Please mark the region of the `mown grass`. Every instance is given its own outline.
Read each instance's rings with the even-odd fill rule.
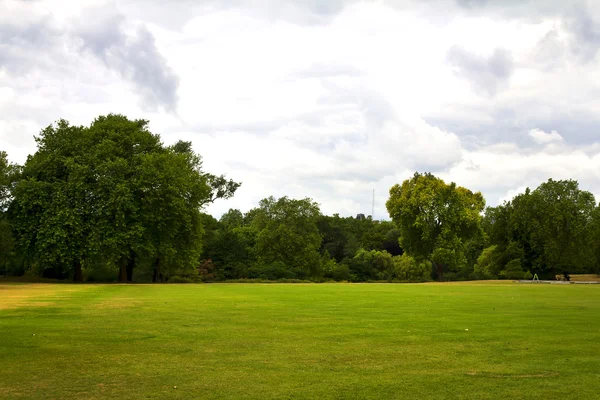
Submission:
[[[502,283],[447,284],[286,284],[116,285],[0,284],[0,399],[364,399],[500,399],[587,399],[600,398],[600,285],[525,285]]]

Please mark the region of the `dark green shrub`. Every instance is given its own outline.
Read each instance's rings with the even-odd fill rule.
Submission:
[[[269,264],[263,265],[256,265],[248,269],[248,278],[253,279],[257,279],[270,280],[274,281],[280,279],[292,279],[296,278],[295,274],[287,268],[283,262],[279,261],[274,262]]]
[[[331,278],[336,281],[348,281],[352,279],[352,278],[349,267],[345,264],[337,264],[336,268],[332,271]]]
[[[504,270],[500,272],[500,276],[506,279],[523,279],[525,275],[525,271],[522,268],[520,259],[513,259],[506,264]]]

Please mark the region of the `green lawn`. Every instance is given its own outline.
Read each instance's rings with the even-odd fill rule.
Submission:
[[[188,285],[0,284],[0,399],[307,399],[504,399],[600,399],[600,285],[530,285],[505,283],[435,284],[232,284]]]

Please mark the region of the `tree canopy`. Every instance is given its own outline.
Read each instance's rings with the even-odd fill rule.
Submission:
[[[120,281],[130,280],[136,260],[154,263],[154,280],[162,280],[165,260],[169,268],[181,267],[192,268],[200,255],[202,229],[200,222],[200,208],[218,198],[230,198],[240,184],[202,171],[201,157],[192,151],[190,142],[179,142],[172,146],[165,146],[158,135],[150,133],[146,120],[130,120],[122,115],[99,116],[89,127],[71,125],[63,120],[44,129],[36,139],[38,151],[28,158],[23,168],[21,178],[14,188],[9,213],[18,245],[30,263],[43,272],[51,269],[51,275],[62,277],[70,274],[75,280],[82,280],[82,268],[91,268],[95,265],[109,263],[118,266]]]
[[[518,260],[524,269],[543,275],[553,275],[557,273],[583,273],[595,270],[598,261],[596,253],[599,246],[593,240],[598,224],[596,217],[598,209],[594,196],[589,192],[581,190],[575,180],[549,180],[532,191],[528,189],[503,205],[486,210],[483,226],[488,237],[489,244],[494,246],[500,264],[504,265],[513,260]]]
[[[428,173],[424,174],[415,173],[413,177],[404,181],[401,185],[394,185],[390,190],[390,197],[386,204],[390,216],[400,229],[400,245],[408,254],[420,259],[428,259],[435,267],[438,279],[443,279],[444,269],[456,271],[466,264],[465,244],[467,240],[481,233],[481,213],[486,205],[481,192],[474,193],[465,188],[457,186],[453,183],[447,185],[443,180]]]
[[[187,140],[165,145],[145,120],[131,120],[122,115],[110,114],[96,118],[89,126],[75,126],[62,119],[42,130],[36,138],[37,149],[21,167],[9,162],[7,153],[0,151],[0,272],[17,275],[26,273],[49,278],[98,281],[137,281],[180,282],[241,280],[382,281],[411,281],[473,279],[523,279],[536,273],[545,278],[562,273],[598,273],[600,262],[600,209],[592,193],[580,189],[577,181],[551,179],[501,205],[486,208],[482,194],[440,179],[430,173],[419,173],[392,187],[386,206],[392,221],[376,221],[359,213],[354,217],[321,214],[320,206],[313,198],[265,197],[251,210],[230,209],[218,219],[204,212],[205,207],[220,199],[230,199],[242,183],[204,171],[201,157]]]

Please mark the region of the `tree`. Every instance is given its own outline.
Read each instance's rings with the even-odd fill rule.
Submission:
[[[8,161],[8,155],[5,151],[0,151],[0,213],[4,213],[8,205],[10,198],[11,188],[16,178],[19,169],[17,165],[13,164]]]
[[[219,221],[222,226],[227,229],[233,229],[238,228],[244,225],[244,218],[243,214],[240,210],[236,209],[229,209],[228,212],[222,215]]]
[[[417,282],[422,282],[430,280],[430,269],[425,262],[419,263],[416,259],[405,253],[400,256],[393,257],[394,269],[394,278],[404,281]]]
[[[503,267],[501,260],[503,255],[498,251],[498,245],[493,245],[484,249],[478,258],[476,263],[474,267],[474,271],[476,275],[479,279],[483,279],[496,278],[498,277]]]
[[[23,168],[21,177],[13,189],[13,199],[9,207],[9,215],[16,237],[17,243],[26,260],[37,267],[40,273],[59,278],[71,275],[75,281],[82,281],[82,264],[84,259],[93,257],[97,244],[90,240],[96,227],[93,223],[94,205],[93,191],[94,177],[89,165],[81,162],[89,143],[87,139],[87,131],[81,127],[70,126],[67,121],[61,120],[54,126],[50,126],[43,130],[36,139],[38,150],[33,156],[29,156]]]
[[[319,275],[320,263],[320,256],[318,251],[322,240],[317,227],[317,222],[321,214],[318,205],[308,198],[299,200],[286,197],[277,199],[270,197],[261,201],[258,209],[254,214],[252,225],[258,233],[256,241],[256,253],[258,257],[258,262],[265,265],[280,262],[288,268],[299,278],[305,278]]]
[[[525,192],[516,196],[509,202],[497,207],[486,210],[484,225],[490,245],[497,245],[500,263],[503,267],[511,260],[519,260],[519,265],[515,262],[510,266],[518,275],[519,267],[539,274],[552,275],[565,272],[576,273],[594,272],[598,260],[595,246],[588,245],[597,231],[596,204],[594,197],[590,192],[580,190],[577,181],[571,180],[557,181],[550,179],[532,191],[528,188]]]
[[[391,255],[385,251],[369,250],[360,249],[356,254],[350,263],[350,271],[358,281],[377,280],[391,280],[394,276],[394,263]]]
[[[541,264],[555,273],[583,273],[593,268],[593,254],[589,245],[589,239],[592,228],[593,214],[596,207],[595,199],[592,193],[580,190],[577,180],[563,180],[557,181],[550,179],[533,191],[531,195],[531,206],[529,215],[533,245],[535,249],[541,256]]]
[[[204,245],[203,258],[212,260],[215,265],[217,272],[217,279],[223,280],[248,278],[248,271],[256,263],[255,247],[257,232],[253,227],[247,224],[241,211],[237,210],[230,210],[224,214],[216,224],[212,232],[207,232]]]
[[[37,137],[38,151],[28,159],[23,169],[22,178],[15,187],[10,212],[19,245],[30,261],[44,270],[51,268],[59,275],[71,274],[75,280],[82,280],[82,264],[91,269],[96,264],[114,263],[119,271],[119,281],[131,280],[136,260],[152,260],[155,280],[160,280],[167,268],[195,270],[198,266],[202,233],[201,207],[219,198],[230,198],[240,184],[203,172],[200,156],[194,153],[190,142],[180,142],[168,147],[162,144],[159,136],[151,133],[146,120],[130,120],[123,115],[99,116],[89,127],[71,126],[63,120],[47,128]]]
[[[404,181],[401,185],[394,185],[390,190],[390,197],[386,203],[389,214],[400,230],[400,245],[410,255],[418,259],[428,259],[434,267],[438,279],[443,280],[444,267],[455,271],[462,267],[466,262],[464,242],[478,234],[481,228],[481,214],[485,205],[481,192],[474,193],[453,183],[447,184],[442,180],[428,173],[424,174],[415,173],[413,177]]]
[[[12,253],[14,246],[14,242],[12,234],[12,229],[6,216],[6,210],[9,204],[12,185],[16,179],[16,175],[18,171],[18,167],[8,161],[8,156],[6,152],[0,150],[0,269],[3,273],[7,271],[10,263],[14,257]]]

